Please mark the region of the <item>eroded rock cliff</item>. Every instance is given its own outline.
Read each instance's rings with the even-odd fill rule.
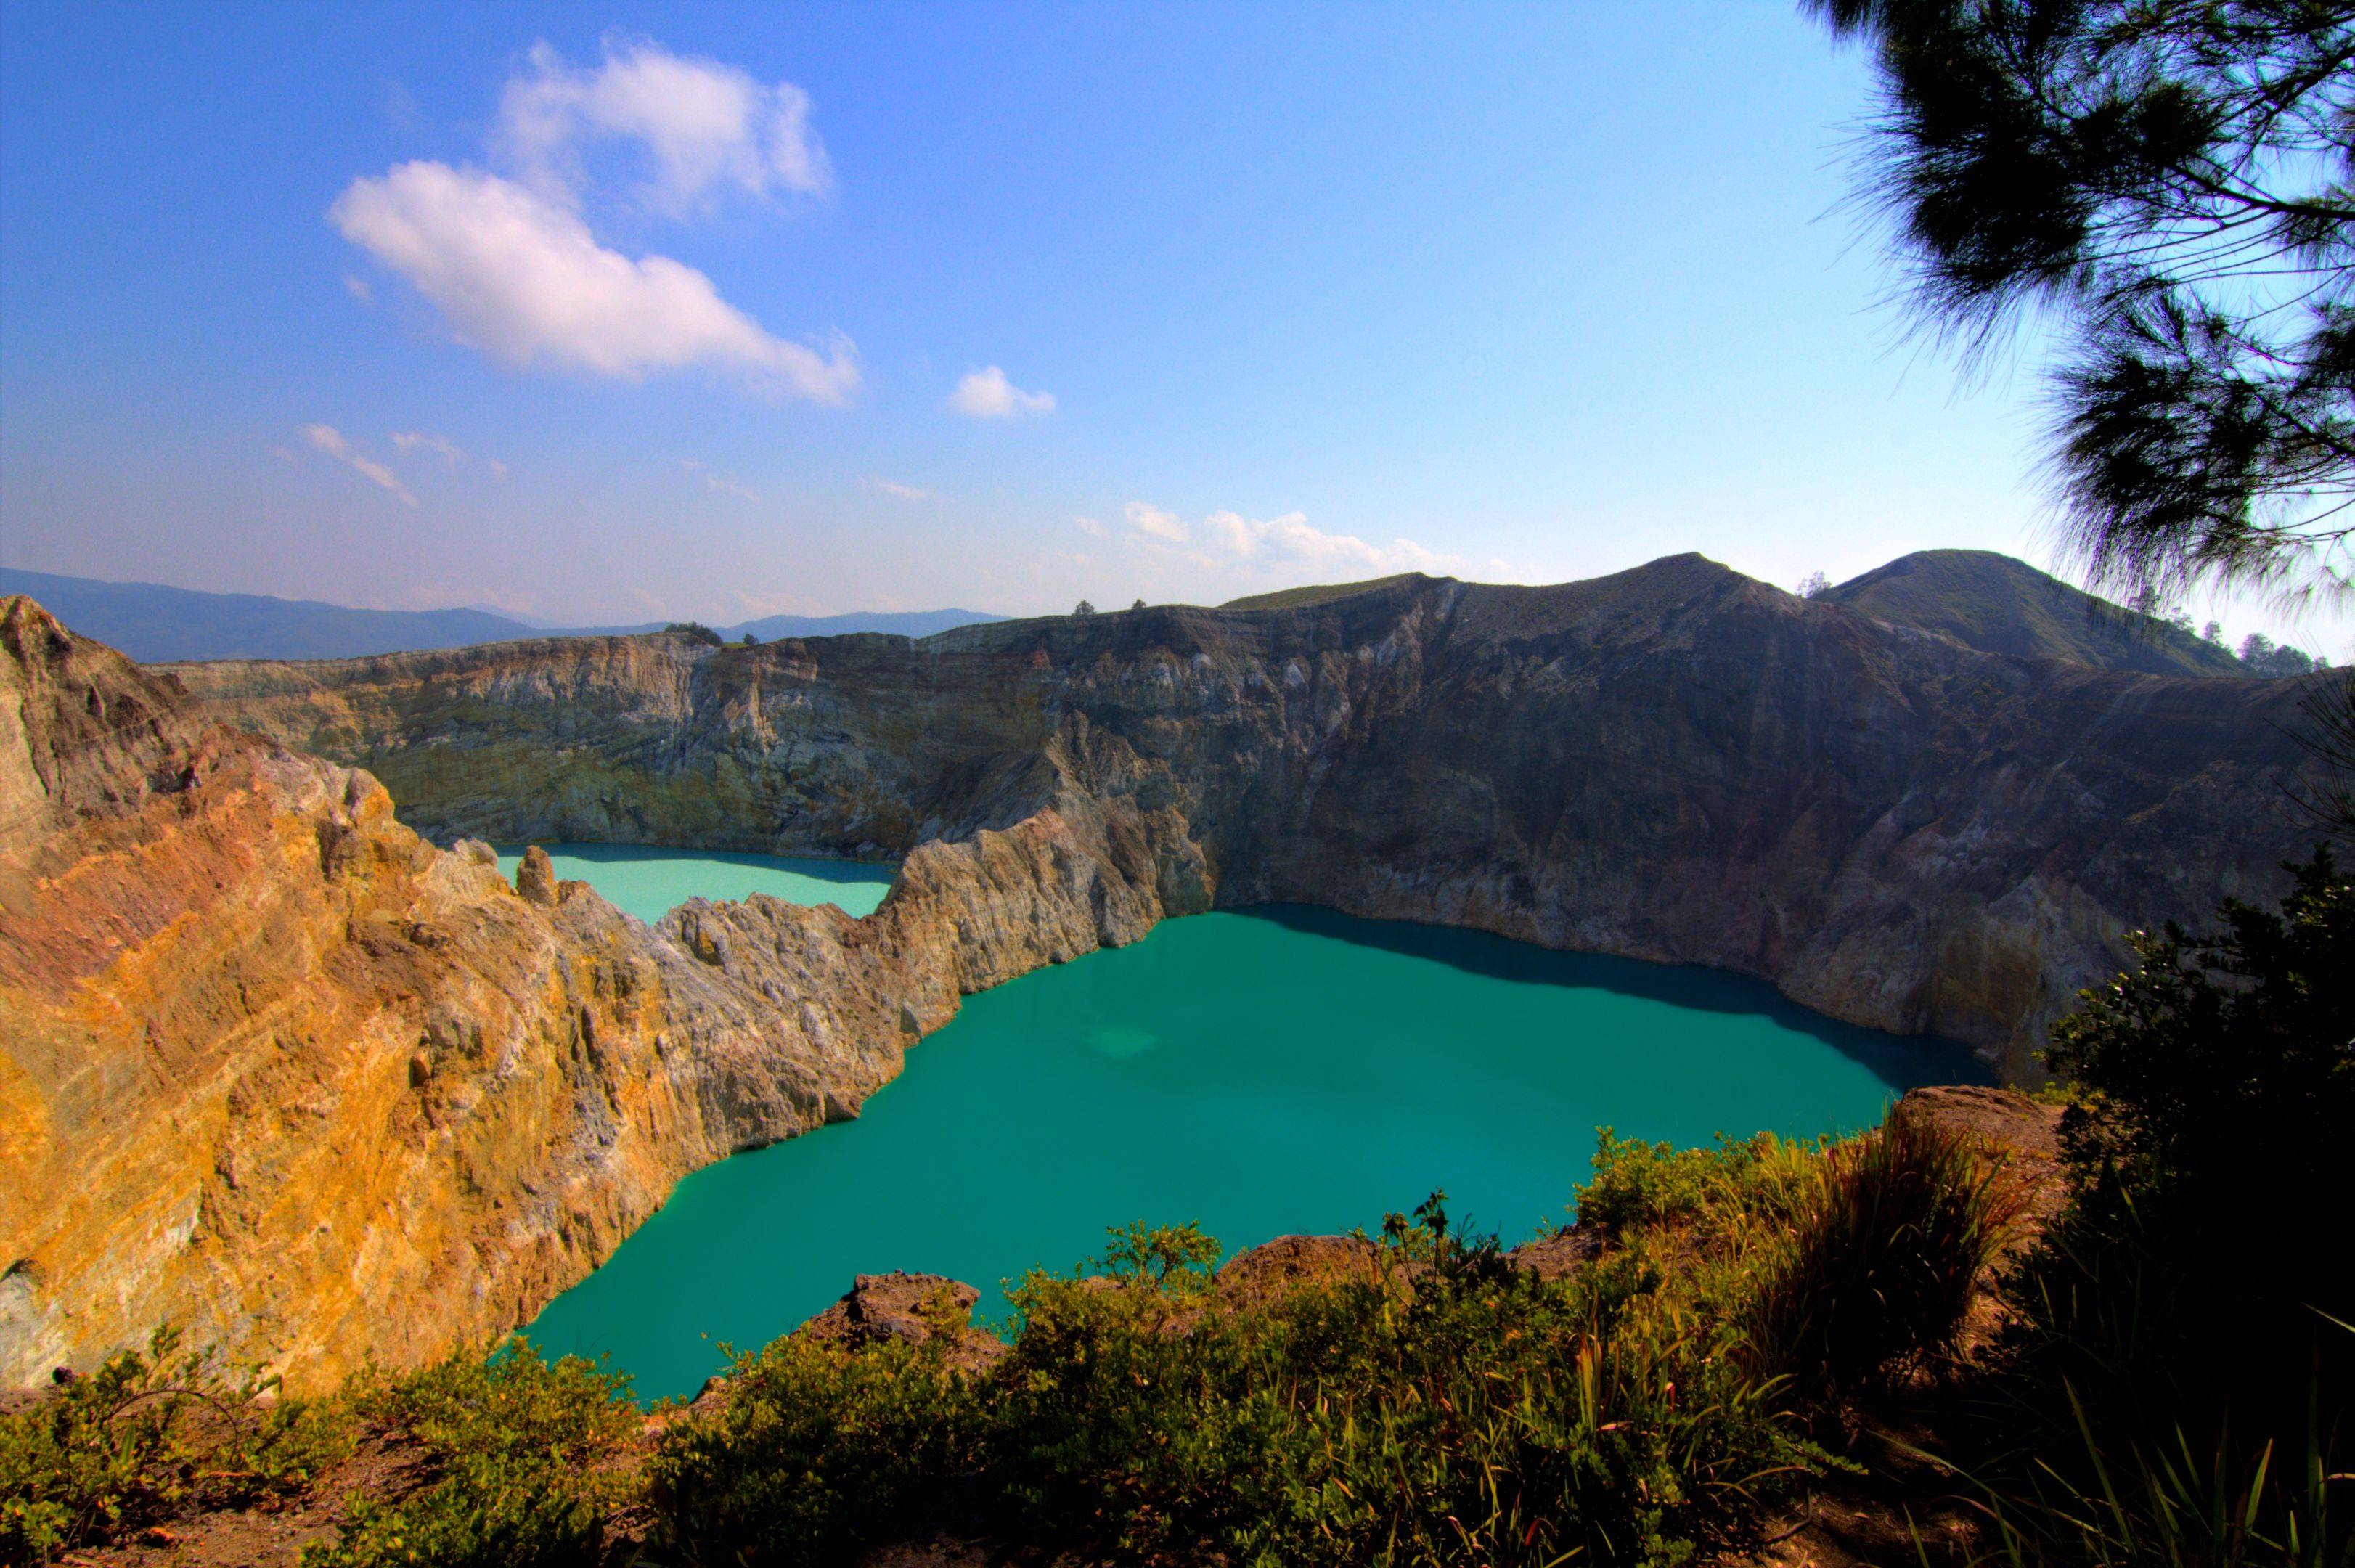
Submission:
[[[173,680],[141,670],[17,598],[0,608],[0,1387],[89,1362],[168,1320],[233,1356],[269,1361],[297,1387],[320,1385],[369,1356],[407,1365],[516,1325],[602,1259],[694,1168],[845,1115],[899,1071],[905,1045],[954,1013],[960,994],[1147,929],[1164,912],[1152,836],[1126,805],[1069,794],[1051,753],[1003,787],[1016,823],[920,850],[886,908],[868,920],[770,901],[687,907],[654,931],[574,883],[510,888],[484,844],[439,849],[395,820],[391,798],[370,774],[200,721]]]
[[[2178,677],[2003,655],[1757,583],[1694,555],[1585,583],[1515,589],[1410,577],[1300,607],[1155,610],[972,627],[915,642],[868,636],[712,649],[684,638],[553,640],[325,665],[192,665],[181,672],[214,712],[383,776],[412,824],[438,836],[601,838],[854,856],[899,852],[1019,821],[1044,787],[1029,782],[1050,752],[1066,798],[1123,803],[1148,833],[1159,900],[1177,907],[1297,900],[1369,915],[1476,926],[1542,944],[1724,967],[1770,979],[1798,1001],[1850,1022],[1962,1039],[2017,1072],[2053,1016],[2120,960],[2128,926],[2204,916],[2221,893],[2264,897],[2310,835],[2282,790],[2296,768],[2296,683]],[[1146,857],[1113,838],[1138,880]]]

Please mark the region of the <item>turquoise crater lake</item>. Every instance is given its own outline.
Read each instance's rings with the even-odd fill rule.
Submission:
[[[997,1285],[1034,1264],[1064,1269],[1098,1252],[1107,1225],[1196,1220],[1233,1251],[1281,1234],[1369,1228],[1444,1187],[1452,1211],[1516,1241],[1566,1213],[1601,1125],[1686,1146],[1765,1129],[1803,1136],[1868,1125],[1893,1095],[1917,1083],[1983,1080],[1986,1072],[1959,1047],[1844,1026],[1796,1007],[1762,984],[1717,972],[1552,952],[1475,933],[1356,920],[1318,910],[1284,907],[1176,919],[1130,947],[1093,955],[968,998],[957,1019],[911,1050],[904,1074],[868,1100],[864,1115],[691,1174],[602,1268],[550,1304],[527,1332],[549,1353],[609,1354],[645,1397],[690,1392],[719,1365],[719,1340],[751,1349],[793,1328],[847,1290],[854,1274],[899,1268],[951,1275],[983,1288],[982,1315],[1004,1313]]]
[[[870,913],[880,904],[897,873],[895,868],[858,862],[593,843],[545,844],[557,879],[586,880],[618,909],[651,924],[687,899],[741,900],[757,892],[800,904],[834,903],[855,917]],[[512,880],[524,846],[498,846],[498,868]]]

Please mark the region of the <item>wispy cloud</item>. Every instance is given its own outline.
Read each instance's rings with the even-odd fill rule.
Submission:
[[[1103,524],[1098,520],[1090,517],[1081,516],[1074,518],[1074,525],[1083,533],[1092,538],[1103,538],[1106,532]]]
[[[1130,527],[1141,535],[1175,544],[1185,544],[1190,537],[1188,528],[1175,514],[1139,501],[1132,501],[1124,507],[1124,515]]]
[[[304,439],[313,449],[347,466],[390,494],[406,506],[418,506],[416,499],[388,466],[360,453],[336,428],[322,423],[313,423],[304,427],[302,432]]]
[[[698,479],[704,488],[711,492],[756,505],[762,502],[762,497],[733,476],[710,469],[697,459],[680,459],[680,467]]]
[[[1266,519],[1254,519],[1229,509],[1209,514],[1191,528],[1172,512],[1135,500],[1123,509],[1135,539],[1172,558],[1181,556],[1199,567],[1252,572],[1366,571],[1387,573],[1418,571],[1450,573],[1464,567],[1461,560],[1403,538],[1380,546],[1353,535],[1324,531],[1308,523],[1304,513],[1296,510]]]
[[[355,274],[346,273],[342,280],[346,289],[355,299],[364,304],[370,302],[373,297],[373,287],[367,280]]]
[[[1379,571],[1445,571],[1461,564],[1455,558],[1444,556],[1411,540],[1400,539],[1384,547],[1350,535],[1325,532],[1308,524],[1303,512],[1295,511],[1266,520],[1251,519],[1231,510],[1212,514],[1204,520],[1205,535],[1215,549],[1237,560],[1267,560],[1312,568],[1363,568]]]
[[[467,453],[445,435],[408,432],[392,433],[389,438],[399,453],[408,455],[421,450],[439,453],[453,468],[466,461]]]
[[[597,67],[576,68],[543,41],[529,51],[528,71],[509,80],[503,93],[496,144],[536,187],[557,200],[572,200],[585,182],[579,149],[585,141],[617,140],[642,144],[652,166],[639,194],[648,206],[675,212],[693,207],[722,184],[759,196],[773,188],[811,195],[823,194],[832,185],[828,156],[810,124],[811,101],[805,91],[787,81],[766,86],[742,69],[710,59],[678,56],[650,41],[608,39]]]
[[[994,365],[967,373],[959,382],[947,401],[951,410],[975,419],[1011,419],[1026,413],[1045,413],[1056,408],[1054,395],[1042,391],[1026,391],[1011,385],[1002,368]]]
[[[911,501],[923,501],[934,498],[934,492],[878,475],[871,478],[870,483],[878,489],[901,499]]]
[[[624,379],[699,366],[725,371],[753,386],[832,405],[846,402],[860,380],[854,348],[839,338],[826,354],[775,336],[721,298],[705,273],[655,254],[634,260],[602,246],[576,214],[522,186],[490,173],[414,160],[351,183],[329,211],[335,227],[438,307],[456,339],[501,363],[517,368],[546,365]]]

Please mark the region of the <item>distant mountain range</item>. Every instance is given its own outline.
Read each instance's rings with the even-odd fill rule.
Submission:
[[[0,568],[0,594],[28,593],[72,629],[149,663],[238,658],[317,659],[437,649],[555,635],[634,635],[660,631],[666,622],[567,628],[474,608],[385,612],[259,595],[210,593],[152,584],[115,582]],[[2168,624],[2094,597],[2007,555],[1969,549],[1934,549],[1906,556],[1825,591],[1819,597],[1881,621],[1936,632],[1983,651],[2144,673],[2215,676],[2251,674],[2231,652]],[[729,641],[879,633],[920,636],[1007,617],[954,608],[905,613],[872,612],[827,616],[776,615],[713,629]],[[1231,602],[1228,609],[1297,608],[1411,580],[1411,576],[1375,582],[1306,586]]]
[[[111,645],[142,663],[234,658],[286,659],[342,658],[567,635],[629,635],[661,630],[662,621],[626,626],[565,628],[528,623],[483,610],[381,611],[261,595],[212,593],[145,583],[117,583],[72,576],[0,568],[0,596],[21,593],[35,598],[73,631]],[[713,629],[733,641],[748,633],[762,640],[872,632],[920,636],[957,626],[1003,619],[988,613],[945,609],[906,613],[867,612],[824,617],[777,615]]]
[[[794,638],[878,633],[919,637],[960,626],[998,622],[1008,618],[986,612],[954,608],[932,611],[899,612],[856,612],[829,616],[775,615],[711,629],[731,641],[749,634],[764,642],[783,637]],[[580,628],[543,628],[530,635],[634,635],[663,630],[669,622],[650,622],[636,624]]]
[[[2245,677],[2255,674],[2229,650],[2169,624],[2089,594],[2012,557],[1991,551],[1948,549],[1913,553],[1819,592],[1817,602],[1842,605],[1885,623],[1939,633],[1980,651],[2150,674]],[[1302,608],[1413,581],[1412,574],[1358,582],[1305,586],[1230,601],[1220,608],[1232,610]]]

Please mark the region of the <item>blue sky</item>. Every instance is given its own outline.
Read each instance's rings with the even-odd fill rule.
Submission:
[[[1284,584],[1419,569],[1529,582],[1591,576],[1692,549],[1785,586],[1818,568],[1838,580],[1915,548],[1970,544],[2052,564],[2039,500],[2034,360],[1974,382],[1903,336],[1883,248],[1841,206],[1866,68],[1779,2],[1636,6],[75,6],[9,4],[0,13],[0,563],[398,608],[477,603],[559,621],[961,605],[1017,613],[1144,598],[1210,602]],[[2195,604],[2340,657],[2346,623]]]

